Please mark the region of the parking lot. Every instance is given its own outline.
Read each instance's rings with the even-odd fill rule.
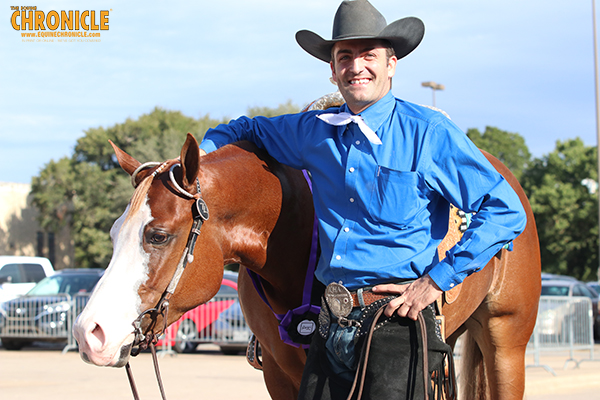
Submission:
[[[5,400],[54,400],[77,399],[94,400],[98,399],[131,400],[132,396],[124,369],[102,368],[85,364],[76,352],[62,354],[60,347],[29,347],[19,351],[7,351],[0,348],[0,399]],[[252,399],[269,400],[261,373],[248,365],[243,355],[224,356],[215,345],[200,345],[196,353],[191,354],[165,355],[159,359],[167,399]],[[569,353],[543,353],[540,363],[549,366],[556,372],[556,376],[539,367],[526,369],[527,386],[526,391],[528,400],[565,400],[600,399],[600,361],[584,361],[577,369],[572,361],[563,369]],[[151,354],[144,353],[133,359],[131,363],[141,399],[148,400],[161,399],[152,367]],[[590,352],[575,352],[574,358],[578,360],[589,358]],[[600,343],[594,347],[595,358],[600,360]],[[526,362],[533,365],[533,356],[528,356]]]
[[[43,348],[29,347],[17,352],[0,349],[0,399],[5,400],[60,400],[71,399],[94,400],[98,399],[129,400],[133,398],[127,378],[125,369],[105,368],[85,364],[76,352],[61,353],[61,348],[47,346]],[[159,361],[166,393],[168,399],[257,399],[263,400],[269,399],[262,377],[262,373],[253,369],[247,363],[244,356],[224,356],[215,345],[201,345],[196,353],[161,357]],[[150,353],[144,353],[131,360],[131,364],[141,400],[161,399],[153,369]]]

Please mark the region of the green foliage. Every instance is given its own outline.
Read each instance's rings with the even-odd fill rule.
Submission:
[[[78,140],[72,157],[49,162],[37,177],[33,177],[32,186],[33,202],[40,212],[40,223],[43,229],[56,232],[63,226],[69,226],[75,246],[75,267],[107,267],[112,253],[112,246],[109,235],[112,224],[124,210],[133,192],[128,175],[120,169],[108,140],[112,141],[123,150],[142,162],[151,161],[160,161],[177,157],[189,131],[200,141],[206,130],[224,121],[213,120],[208,115],[199,119],[194,119],[177,112],[155,108],[151,113],[143,115],[136,120],[127,119],[124,123],[107,128],[91,128]]]
[[[474,143],[479,148],[488,152],[497,158],[510,169],[517,179],[520,179],[529,162],[531,155],[526,145],[523,137],[517,133],[507,132],[494,127],[486,126],[485,130],[483,134],[476,128],[468,129],[467,135]]]
[[[72,162],[67,158],[62,158],[57,162],[51,160],[41,172],[40,176],[32,178],[32,192],[34,195],[34,204],[41,212],[39,221],[42,228],[46,230],[55,232],[67,224],[68,216],[72,211],[72,200],[74,192],[73,184],[75,180]]]
[[[578,138],[562,142],[558,141],[553,152],[539,159],[534,160],[523,176],[522,184],[529,198],[536,220],[540,242],[543,271],[574,276],[583,280],[597,279],[598,259],[598,201],[597,194],[590,193],[589,189],[581,183],[585,179],[597,180],[596,147],[585,146],[581,140]]]
[[[73,157],[76,162],[84,162],[96,164],[103,170],[110,170],[118,167],[112,148],[107,140],[110,140],[123,150],[141,160],[164,160],[177,156],[188,132],[192,134],[199,140],[203,137],[205,131],[223,121],[214,121],[208,115],[198,120],[185,116],[179,112],[156,108],[149,114],[144,114],[136,120],[127,119],[123,124],[118,124],[109,128],[92,128],[86,131],[86,135],[78,140]]]
[[[271,117],[287,114],[297,113],[301,111],[300,107],[297,106],[290,101],[292,100],[288,100],[285,104],[280,104],[277,108],[263,107],[249,107],[246,114],[250,117],[260,116]]]

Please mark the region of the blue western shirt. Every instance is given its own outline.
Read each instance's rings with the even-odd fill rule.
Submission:
[[[355,123],[339,127],[330,125],[316,117],[320,113],[350,112],[346,105],[324,111],[313,111],[271,118],[257,117],[252,119],[243,117],[208,131],[200,147],[208,152],[233,141],[248,140],[267,150],[275,159],[294,168],[310,170],[313,180],[313,198],[319,225],[321,256],[315,274],[322,283],[341,282],[350,289],[406,279],[415,279],[427,273],[442,290],[448,290],[463,281],[466,276],[482,268],[505,245],[521,233],[526,223],[525,213],[516,193],[461,130],[440,112],[396,99],[391,92],[360,114],[366,123],[381,139],[382,145],[371,144]],[[450,202],[465,212],[476,212],[462,239],[439,261],[436,248],[447,232]]]

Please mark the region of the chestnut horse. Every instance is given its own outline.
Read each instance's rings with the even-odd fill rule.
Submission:
[[[196,140],[189,134],[178,159],[144,165],[115,147],[116,156],[123,169],[131,175],[137,188],[128,207],[111,229],[114,253],[106,272],[73,328],[82,359],[95,365],[120,367],[127,363],[136,336],[131,324],[136,319],[140,325],[137,335],[142,332],[149,337],[162,331],[164,313],[155,315],[156,319],[137,317],[145,310],[153,309],[165,296],[169,304],[166,323],[172,324],[185,312],[211,299],[219,289],[225,263],[240,263],[239,296],[247,323],[261,343],[264,379],[271,398],[290,400],[297,396],[306,355],[304,350],[285,344],[280,340],[275,313],[282,314],[301,305],[303,286],[310,252],[313,218],[312,196],[302,173],[278,163],[250,143],[244,142],[228,145],[201,158]],[[528,222],[525,231],[514,242],[514,251],[501,250],[486,267],[464,280],[460,293],[443,306],[448,340],[452,345],[465,330],[471,339],[464,341],[461,363],[467,370],[462,369],[464,398],[523,399],[525,372],[525,350],[535,323],[541,283],[538,238],[531,209],[522,189],[509,171],[496,158],[486,155],[517,191],[527,211]],[[245,269],[249,269],[262,277],[265,295],[273,310],[259,297]],[[192,258],[185,255],[190,244],[191,231],[199,235]],[[200,226],[193,227],[193,214],[210,214]],[[197,211],[199,199],[207,204],[207,209]],[[174,276],[180,279],[173,291],[172,282]]]

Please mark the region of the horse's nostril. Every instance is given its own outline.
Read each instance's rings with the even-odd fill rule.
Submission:
[[[100,345],[104,345],[105,341],[105,335],[104,331],[101,327],[101,326],[97,324],[96,323],[94,328],[91,332],[91,336],[95,338],[100,344]]]

